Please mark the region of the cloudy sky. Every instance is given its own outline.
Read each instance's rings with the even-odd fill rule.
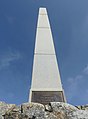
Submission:
[[[49,17],[53,35],[55,46],[57,58],[60,70],[63,87],[64,88],[66,97],[68,102],[75,105],[84,104],[88,104],[88,0],[0,0],[0,100],[8,103],[12,103],[19,104],[23,102],[27,102],[29,93],[31,78],[33,59],[33,55],[35,42],[36,28],[38,15],[38,11],[39,7],[46,7],[48,12]]]

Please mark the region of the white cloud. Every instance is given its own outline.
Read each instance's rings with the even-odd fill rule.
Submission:
[[[69,99],[70,102],[74,97],[75,95],[76,97],[76,93],[77,94],[79,90],[79,86],[83,79],[83,76],[81,75],[77,75],[76,77],[72,78],[68,78],[67,82],[68,84],[66,85],[68,85],[67,89],[66,93],[67,91],[67,96]]]
[[[88,66],[87,64],[83,71],[85,74],[88,74]]]
[[[78,99],[83,101],[84,103],[85,101],[88,102],[88,87],[87,82],[88,84],[87,75],[85,74],[88,74],[88,64],[82,71],[81,73],[80,71],[80,75],[76,75],[75,77],[68,78],[67,81],[67,87],[66,91],[67,97],[69,101],[69,102],[73,102],[76,98],[77,101]]]
[[[7,51],[7,52],[0,54],[0,70],[6,67],[10,66],[11,62],[12,62],[19,59],[20,57],[20,56],[19,52],[17,52]]]

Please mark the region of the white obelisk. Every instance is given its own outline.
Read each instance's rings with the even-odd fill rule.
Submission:
[[[46,8],[40,8],[39,11],[38,22],[37,26],[36,41],[35,46],[34,59],[33,68],[32,77],[31,90],[30,88],[29,102],[36,102],[45,103],[45,104],[50,101],[60,101],[64,102],[65,100],[65,99],[62,87],[60,76],[59,70],[56,57],[54,46],[53,39],[50,26],[48,17],[47,13]]]

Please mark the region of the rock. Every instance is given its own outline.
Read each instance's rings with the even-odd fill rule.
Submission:
[[[14,107],[16,105],[12,104],[7,104],[3,102],[0,102],[0,119],[3,119],[3,115],[5,115],[5,114],[9,109]]]
[[[22,113],[26,115],[30,118],[34,118],[33,119],[37,117],[39,119],[43,119],[44,117],[45,109],[44,105],[36,103],[24,103],[24,105],[23,103],[21,107],[22,109]]]
[[[81,110],[88,110],[88,105],[84,105],[80,106],[74,106],[77,108]]]
[[[5,102],[0,102],[0,119],[88,119],[88,109],[87,105],[83,107],[87,107],[87,109],[83,110],[82,109],[78,109],[78,107],[73,106],[69,104],[61,102],[52,102],[46,105],[44,105],[37,103],[25,103],[19,106],[9,104],[3,103]]]
[[[63,102],[51,102],[51,106],[53,110],[53,112],[58,113],[59,112],[61,115],[63,114],[63,117],[65,117],[63,119],[66,118],[66,119],[88,119],[88,110],[85,110],[85,111],[84,110],[79,110],[79,109],[69,104],[66,103],[63,103]],[[63,113],[61,114],[61,113]]]
[[[68,119],[88,119],[88,111],[80,110],[76,111],[74,111],[69,113],[68,117],[70,118]]]
[[[45,111],[53,112],[53,110],[50,102],[48,105],[45,105]]]

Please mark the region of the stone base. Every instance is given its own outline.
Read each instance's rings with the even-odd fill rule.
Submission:
[[[44,105],[49,103],[50,102],[65,102],[64,95],[62,91],[32,91],[31,100],[31,102],[35,102],[39,103],[44,104]]]

